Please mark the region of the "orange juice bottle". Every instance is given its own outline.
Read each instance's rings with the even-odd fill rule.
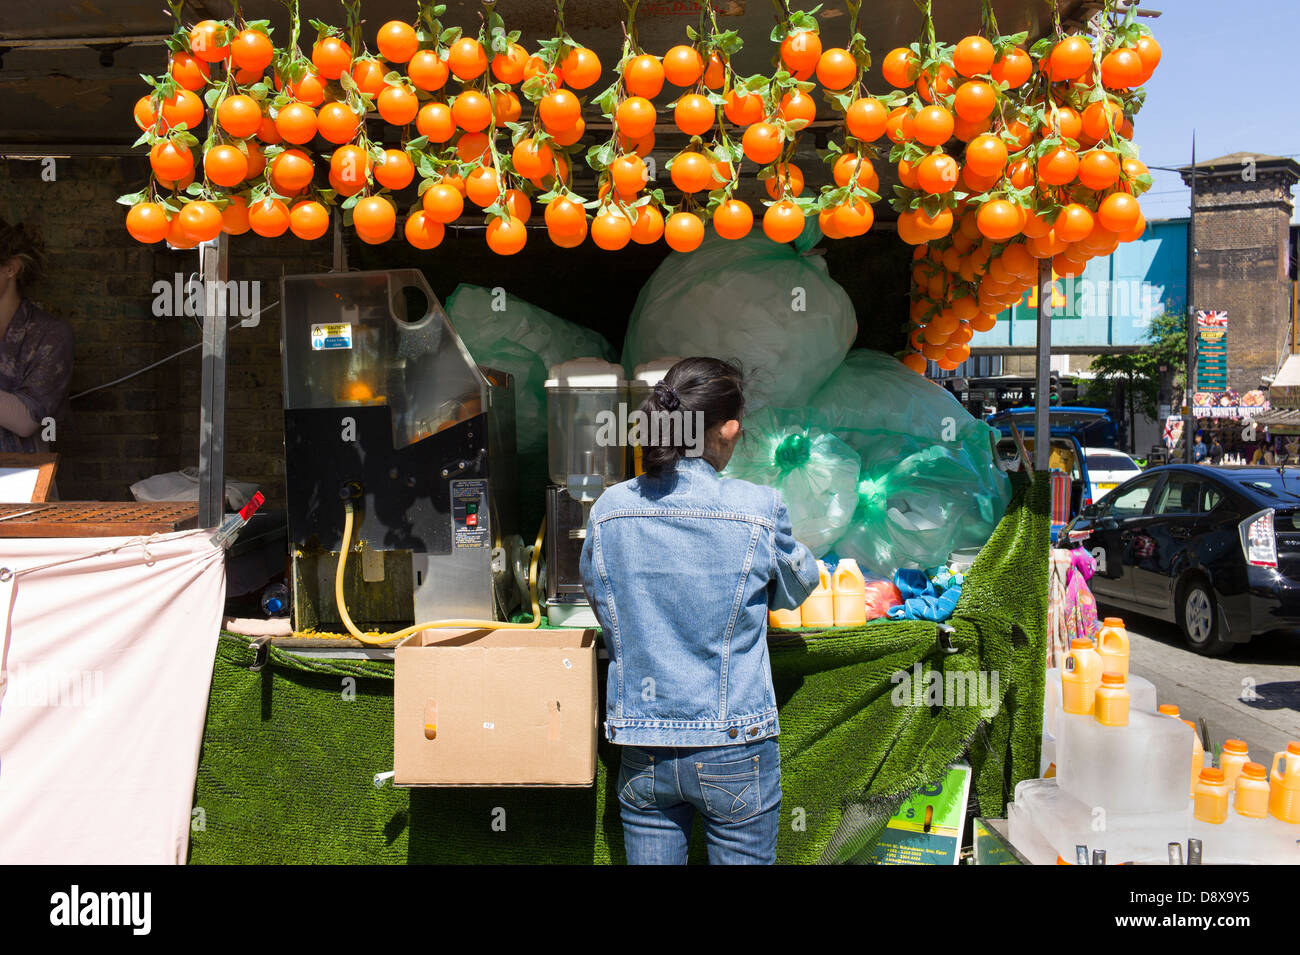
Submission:
[[[1122,619],[1115,617],[1108,617],[1103,620],[1103,625],[1097,636],[1097,649],[1102,659],[1102,673],[1118,673],[1127,683],[1129,671],[1129,639]]]
[[[1229,804],[1229,790],[1225,782],[1222,769],[1212,767],[1202,768],[1194,793],[1194,817],[1203,822],[1221,824],[1227,820]]]
[[[838,562],[832,580],[834,626],[838,627],[863,625],[866,621],[865,610],[865,579],[856,561],[845,557]]]
[[[1071,641],[1071,648],[1064,659],[1061,672],[1063,709],[1067,713],[1079,715],[1090,715],[1094,712],[1095,694],[1101,682],[1101,658],[1094,648],[1091,641],[1085,638],[1076,638]]]
[[[833,592],[831,576],[824,562],[818,560],[819,584],[800,607],[802,627],[830,628],[835,624],[834,615]]]
[[[800,607],[792,610],[769,610],[768,617],[768,625],[770,629],[796,629],[802,626],[802,617]]]
[[[1269,809],[1270,814],[1286,823],[1300,823],[1300,742],[1290,741],[1286,750],[1275,753],[1270,776],[1270,786]],[[1279,770],[1279,762],[1285,758],[1285,771]]]
[[[1242,767],[1235,784],[1234,797],[1234,805],[1238,814],[1252,818],[1263,818],[1268,815],[1270,790],[1267,767],[1255,762],[1246,762]]]
[[[1192,729],[1193,737],[1193,757],[1192,770],[1189,789],[1190,796],[1194,798],[1201,771],[1204,765],[1204,751],[1197,728],[1191,721],[1183,719],[1182,722]],[[1160,714],[1166,715],[1181,719],[1178,706],[1173,704],[1161,704],[1158,709]]]
[[[1107,726],[1122,727],[1129,725],[1130,696],[1123,678],[1117,673],[1103,673],[1100,686],[1095,695],[1094,714],[1097,722]]]
[[[1245,764],[1250,761],[1248,748],[1245,742],[1237,739],[1227,739],[1223,745],[1223,749],[1220,759],[1220,767],[1224,770],[1225,780],[1230,789],[1234,787],[1238,776]]]

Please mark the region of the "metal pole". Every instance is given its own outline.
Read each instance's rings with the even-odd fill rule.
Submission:
[[[224,232],[213,241],[200,244],[201,276],[203,284],[203,333],[200,426],[198,526],[202,528],[217,528],[224,518],[224,424],[226,397],[226,372],[228,237]]]
[[[1197,174],[1195,152],[1195,135],[1193,130],[1191,168],[1189,177],[1190,191],[1189,219],[1187,233],[1187,262],[1186,381],[1183,406],[1184,426],[1184,450],[1186,463],[1193,463],[1193,443],[1195,424],[1193,400],[1192,396],[1196,388],[1195,376],[1197,339],[1196,316],[1194,305],[1195,271],[1195,221],[1197,186]]]
[[[333,220],[333,255],[332,272],[347,272],[347,263],[346,248],[341,215],[334,215]]]
[[[1038,266],[1038,303],[1035,414],[1034,435],[1034,459],[1036,471],[1047,471],[1049,462],[1050,444],[1049,408],[1050,404],[1050,370],[1052,268],[1050,259],[1040,259]]]

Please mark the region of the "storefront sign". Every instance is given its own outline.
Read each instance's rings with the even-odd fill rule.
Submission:
[[[1240,394],[1234,390],[1228,389],[1221,391],[1198,391],[1193,394],[1193,415],[1198,418],[1248,418],[1270,408],[1269,400],[1264,391],[1255,390]]]
[[[1196,377],[1198,390],[1207,391],[1218,391],[1227,387],[1227,334],[1228,312],[1197,310],[1197,346]]]

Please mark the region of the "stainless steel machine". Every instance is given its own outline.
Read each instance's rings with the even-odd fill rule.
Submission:
[[[333,593],[347,501],[357,513],[344,580],[344,599],[351,618],[362,628],[394,630],[415,622],[453,618],[504,619],[518,604],[515,504],[514,400],[510,376],[476,365],[418,269],[292,276],[281,279],[288,535],[293,565],[294,629],[338,632],[342,622]]]
[[[552,367],[546,385],[548,412],[548,460],[551,483],[547,489],[547,616],[553,625],[594,626],[596,622],[586,598],[578,568],[591,506],[605,488],[626,478],[626,432],[628,389],[621,367],[596,358],[580,358]]]

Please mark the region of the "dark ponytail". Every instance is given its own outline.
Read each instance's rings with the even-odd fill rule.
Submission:
[[[743,373],[737,365],[716,358],[692,357],[679,360],[655,387],[640,409],[651,419],[667,411],[682,414],[702,414],[704,431],[728,420],[739,420],[744,412]],[[657,439],[643,448],[643,468],[651,476],[661,476],[673,470],[679,460],[686,456],[687,448],[682,430],[662,427],[657,429]]]

